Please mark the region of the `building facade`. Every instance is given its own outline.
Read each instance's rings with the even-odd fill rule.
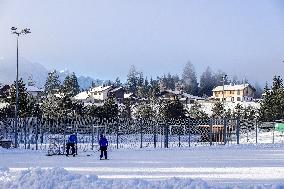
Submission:
[[[223,86],[218,86],[216,87],[212,90],[213,94],[213,98],[219,101],[236,102],[249,101],[253,101],[255,90],[251,85],[247,83],[248,84],[235,85],[229,84],[231,85],[224,85],[224,89],[223,88]],[[224,91],[224,98],[222,101],[223,96],[223,91]]]

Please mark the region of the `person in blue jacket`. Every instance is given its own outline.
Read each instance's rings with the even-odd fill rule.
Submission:
[[[103,154],[106,160],[107,158],[107,153],[108,141],[101,133],[99,142],[101,154],[100,157],[100,161],[103,157]]]
[[[75,157],[75,144],[77,144],[77,138],[76,134],[71,134],[68,139],[66,152],[66,156],[70,155],[69,154],[70,148],[71,147],[73,157],[74,155]]]

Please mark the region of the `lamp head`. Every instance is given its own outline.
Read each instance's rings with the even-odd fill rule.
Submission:
[[[12,27],[11,29],[12,31],[16,31],[18,29],[16,27]]]

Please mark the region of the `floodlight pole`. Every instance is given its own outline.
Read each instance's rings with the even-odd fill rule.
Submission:
[[[26,34],[31,33],[29,28],[28,30],[27,28],[24,29],[20,32],[17,31],[17,28],[13,27],[11,28],[12,34],[17,34],[17,56],[16,73],[16,98],[15,115],[15,148],[19,147],[18,146],[18,119],[19,103],[19,95],[18,78],[19,73],[18,70],[19,66],[18,59],[19,61],[18,52],[18,46],[19,36],[22,34]]]

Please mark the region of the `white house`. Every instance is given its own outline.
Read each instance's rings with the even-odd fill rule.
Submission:
[[[231,85],[233,84],[228,85],[224,85],[224,89],[223,86],[218,86],[216,87],[212,90],[213,94],[213,98],[216,99],[220,101],[222,101],[223,95],[224,97],[224,101],[238,102],[241,101],[253,101],[254,94],[255,90],[250,84],[246,83],[247,84],[235,85]],[[224,91],[224,96],[223,93],[223,89]]]
[[[110,86],[102,87],[104,86],[100,86],[98,87],[92,88],[90,91],[90,97],[96,100],[100,100],[103,101],[107,99],[108,97],[108,92],[113,88]]]

